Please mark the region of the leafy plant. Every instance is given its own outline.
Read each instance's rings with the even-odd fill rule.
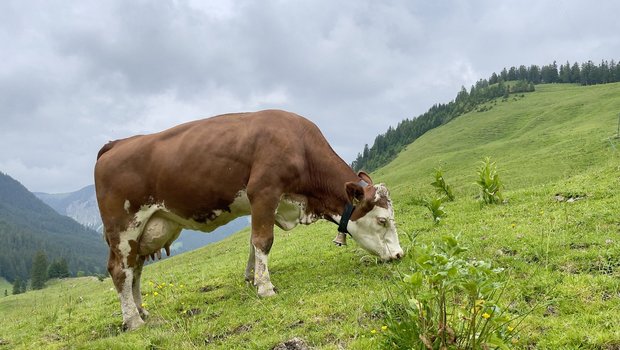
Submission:
[[[435,181],[430,184],[436,189],[438,194],[443,195],[450,201],[453,201],[455,198],[452,189],[451,185],[446,184],[445,180],[443,176],[443,172],[441,168],[437,168],[435,171]]]
[[[490,157],[486,157],[477,172],[478,176],[476,183],[480,188],[480,196],[482,201],[487,204],[499,204],[503,202],[503,196],[501,192],[503,187],[502,183],[497,172],[496,162],[491,162]]]
[[[424,201],[424,205],[428,208],[431,213],[433,220],[436,225],[439,224],[442,219],[447,215],[445,211],[444,212],[443,199],[441,198],[433,198],[425,200]]]
[[[515,320],[498,304],[506,285],[499,281],[503,270],[492,268],[490,263],[477,260],[468,261],[459,256],[468,249],[461,246],[454,237],[445,236],[440,243],[429,248],[424,246],[417,252],[411,274],[405,274],[397,285],[398,293],[392,293],[386,303],[386,318],[387,326],[384,334],[385,348],[408,349],[485,349],[498,348],[505,349],[519,338],[514,325]]]
[[[443,202],[443,197],[439,197],[437,198],[418,198],[412,200],[412,204],[426,207],[430,211],[433,221],[437,226],[441,221],[447,214],[444,209]]]

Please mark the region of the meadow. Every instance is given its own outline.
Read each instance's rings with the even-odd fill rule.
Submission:
[[[467,249],[466,258],[486,261],[504,269],[502,280],[508,286],[501,300],[510,313],[525,316],[515,325],[514,348],[560,349],[620,349],[620,172],[620,139],[615,138],[620,108],[620,83],[585,87],[565,84],[539,85],[536,92],[491,101],[482,112],[471,112],[423,135],[385,167],[372,174],[374,181],[386,183],[391,190],[405,258],[395,263],[381,263],[356,246],[350,238],[348,247],[339,248],[332,245],[337,226],[324,222],[286,232],[278,231],[270,259],[271,278],[278,291],[277,297],[262,299],[242,279],[248,252],[249,230],[241,231],[224,240],[195,251],[174,256],[147,267],[142,278],[144,301],[151,315],[145,327],[133,332],[121,332],[120,303],[109,279],[86,277],[50,281],[44,290],[0,298],[0,348],[176,349],[180,348],[245,349],[269,349],[296,336],[315,349],[370,349],[386,346],[386,301],[410,269],[420,246],[453,234]],[[474,182],[479,161],[488,156],[495,162],[504,185],[505,205],[481,205]],[[431,183],[436,167],[442,167],[446,181],[454,187],[456,200],[444,204],[447,216],[436,226],[427,209],[416,204],[416,198],[435,196]]]

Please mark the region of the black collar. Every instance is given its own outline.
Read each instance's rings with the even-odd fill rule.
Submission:
[[[350,234],[348,235],[352,237],[350,233],[348,232],[347,227],[348,223],[353,212],[355,208],[351,203],[347,203],[345,206],[343,214],[342,214],[338,229],[338,232]]]

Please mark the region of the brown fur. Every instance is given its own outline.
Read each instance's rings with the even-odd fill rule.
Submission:
[[[357,196],[360,203],[353,216],[354,221],[372,209],[375,190],[373,186],[359,187],[360,178],[372,185],[369,175],[362,173],[358,176],[332,149],[316,126],[306,119],[292,113],[276,110],[267,110],[253,113],[229,114],[183,124],[155,134],[136,136],[107,143],[99,152],[95,170],[95,181],[97,198],[105,230],[105,236],[110,248],[108,268],[117,289],[121,294],[125,277],[123,269],[140,269],[145,257],[138,255],[139,242],[130,242],[131,251],[127,260],[127,266],[123,266],[119,245],[123,234],[132,223],[135,214],[144,204],[165,203],[166,208],[180,217],[203,222],[209,221],[214,210],[230,211],[229,207],[240,190],[246,190],[251,205],[252,225],[251,243],[267,255],[273,244],[274,213],[283,194],[304,196],[307,200],[307,211],[323,218],[341,214],[346,203]],[[127,199],[131,205],[127,213],[124,203]]]

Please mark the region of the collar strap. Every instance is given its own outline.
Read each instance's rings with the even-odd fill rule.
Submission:
[[[338,232],[350,234],[348,235],[352,237],[350,233],[348,232],[347,227],[348,223],[353,212],[355,208],[351,203],[347,203],[344,210],[343,214],[342,214],[338,229]]]

